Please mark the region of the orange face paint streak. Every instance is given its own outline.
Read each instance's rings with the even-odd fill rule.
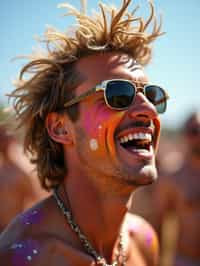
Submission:
[[[114,139],[114,133],[123,116],[124,116],[124,112],[116,112],[116,113],[112,118],[105,122],[101,122],[103,123],[98,127],[98,139],[100,144],[98,150],[94,151],[96,152],[100,155],[103,154],[105,154],[105,151],[109,151],[113,160],[114,161],[116,161],[116,151]]]
[[[120,121],[124,115],[125,111],[122,112],[118,111],[114,111],[107,108],[104,103],[97,103],[95,107],[91,107],[89,111],[85,113],[84,122],[85,127],[90,136],[90,140],[95,139],[99,145],[97,149],[92,151],[95,153],[99,156],[104,156],[106,152],[110,151],[109,152],[114,160],[115,157],[116,159],[116,150],[114,140],[114,133]]]
[[[99,155],[101,155],[105,154],[106,146],[106,138],[107,128],[102,124],[101,124],[98,129],[98,136],[99,144],[100,142],[99,149],[95,152],[98,152]]]
[[[154,119],[154,123],[156,127],[154,128],[158,128],[157,129],[155,133],[155,137],[156,139],[160,139],[160,127],[161,127],[160,123],[160,119]],[[158,148],[158,144],[155,151],[157,153]]]
[[[116,155],[116,150],[114,138],[114,133],[116,129],[119,124],[125,113],[125,111],[120,111],[122,112],[116,112],[116,115],[111,119],[109,121],[110,126],[108,127],[107,136],[107,146],[112,158],[114,162],[117,162]]]

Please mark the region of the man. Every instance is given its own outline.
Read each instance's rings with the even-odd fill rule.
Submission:
[[[25,147],[33,154],[41,183],[44,188],[53,190],[53,195],[13,221],[3,234],[0,241],[0,261],[6,262],[6,266],[19,265],[56,266],[77,265],[156,265],[158,258],[158,245],[156,236],[150,225],[138,217],[127,213],[127,206],[131,193],[139,186],[151,183],[156,179],[155,155],[159,141],[160,127],[159,113],[165,112],[167,95],[161,87],[149,84],[142,67],[149,61],[151,54],[150,43],[160,35],[160,26],[155,22],[152,33],[145,32],[154,17],[154,10],[152,4],[150,17],[146,22],[126,10],[132,0],[123,1],[120,10],[100,4],[100,12],[90,16],[80,12],[68,4],[64,5],[69,9],[69,13],[75,15],[79,24],[75,30],[70,29],[70,35],[51,30],[46,33],[49,54],[34,60],[22,69],[19,85],[12,95],[15,99],[14,105],[19,119],[26,126]],[[27,71],[34,75],[28,80],[23,80],[23,74]]]
[[[14,137],[9,135],[5,128],[1,124],[0,129],[0,202],[5,203],[0,205],[0,234],[7,225],[17,214],[22,212],[25,209],[31,206],[45,196],[46,193],[37,185],[38,182],[35,175],[33,178],[33,176],[30,164],[20,148],[20,145]]]
[[[200,241],[199,221],[200,215],[200,182],[199,178],[200,168],[200,112],[196,111],[191,114],[186,121],[183,130],[183,135],[185,143],[186,153],[182,163],[173,173],[165,173],[166,177],[164,177],[158,182],[157,193],[158,202],[157,209],[159,216],[160,224],[172,214],[175,213],[178,228],[177,231],[177,239],[175,247],[175,257],[173,265],[178,266],[195,266],[200,265],[200,249],[199,251]],[[170,169],[171,168],[166,166],[165,169]]]

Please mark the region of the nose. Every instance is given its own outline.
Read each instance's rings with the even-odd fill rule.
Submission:
[[[129,114],[128,114],[130,118],[136,118],[134,117],[139,116],[143,115],[149,118],[149,119],[153,119],[159,116],[158,115],[156,108],[147,98],[142,92],[138,92],[136,95],[134,100],[130,108],[129,109]]]

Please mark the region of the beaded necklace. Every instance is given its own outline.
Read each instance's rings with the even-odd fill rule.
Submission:
[[[126,266],[126,257],[124,254],[122,237],[121,233],[119,237],[118,251],[118,255],[116,255],[116,259],[115,260],[112,264],[108,264],[103,256],[99,255],[90,242],[87,238],[82,232],[78,224],[75,222],[71,212],[70,209],[67,209],[64,203],[58,194],[58,188],[55,188],[53,192],[54,197],[58,206],[61,210],[72,230],[76,233],[82,244],[86,252],[90,255],[95,259],[97,265],[102,266]]]

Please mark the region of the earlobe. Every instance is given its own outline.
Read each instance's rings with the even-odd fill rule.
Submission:
[[[56,142],[61,143],[67,145],[73,145],[74,141],[73,142],[73,137],[71,133],[69,121],[68,121],[67,117],[62,114],[57,113],[53,112],[55,113],[49,113],[47,116],[45,123],[46,128],[50,137]]]

